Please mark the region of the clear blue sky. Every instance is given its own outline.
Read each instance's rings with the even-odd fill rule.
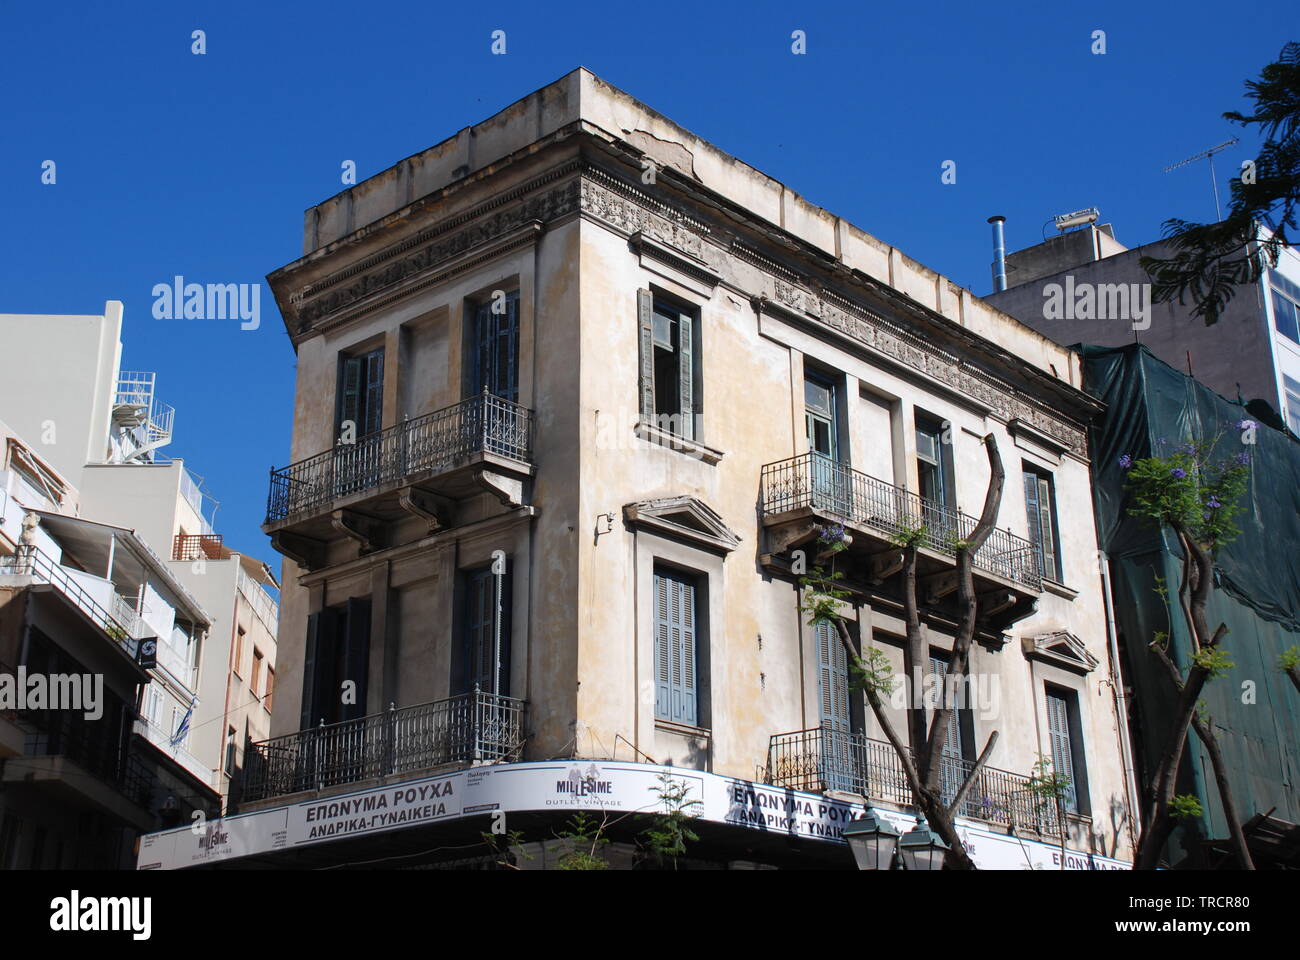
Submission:
[[[253,283],[300,255],[303,210],[340,191],[340,163],[354,159],[360,180],[457,132],[581,64],[706,139],[981,295],[990,291],[988,215],[1005,214],[1010,250],[1037,243],[1050,216],[1095,204],[1129,246],[1155,239],[1168,216],[1209,219],[1214,210],[1205,162],[1166,175],[1162,167],[1241,133],[1220,116],[1243,106],[1242,84],[1300,34],[1295,4],[1091,3],[1076,11],[1053,4],[598,3],[223,3],[9,4],[0,18],[0,312],[99,313],[108,298],[125,302],[124,368],[157,370],[161,397],[177,408],[177,438],[168,452],[185,460],[222,502],[217,527],[234,547],[277,561],[260,531],[269,467],[287,462],[295,359],[268,288],[263,287],[261,329],[241,332],[237,321],[154,320],[151,289],[178,274],[199,283]],[[1255,149],[1252,133],[1218,162],[1221,184]],[[507,55],[490,54],[490,33],[506,30]],[[194,29],[206,30],[207,54],[190,53]],[[807,54],[790,53],[794,29],[806,31]],[[957,184],[939,181],[944,160],[957,162]],[[57,184],[40,183],[45,160],[57,163]],[[1106,31],[1106,54],[1089,52],[1096,29]],[[0,366],[32,360],[7,355],[0,330]]]

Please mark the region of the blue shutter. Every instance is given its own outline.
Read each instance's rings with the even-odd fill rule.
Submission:
[[[354,435],[364,433],[363,425],[359,422],[360,410],[362,357],[346,357],[343,361],[341,376],[340,399],[338,431],[342,432],[344,424],[350,421],[353,426]]]
[[[655,573],[656,675],[656,716],[693,726],[698,722],[697,693],[698,681],[696,651],[697,630],[696,623],[696,598],[694,584],[681,578]]]
[[[847,654],[836,636],[833,626],[827,621],[819,621],[816,626],[816,639],[818,655],[819,694],[821,725],[840,732],[849,732],[851,728],[849,705],[849,682]]]
[[[949,716],[941,751],[940,784],[942,794],[947,802],[952,800],[965,777],[964,765],[960,762],[963,758],[958,709],[953,709]],[[945,658],[930,656],[930,669],[937,679],[937,689],[941,698],[946,688],[943,683],[949,666]],[[939,703],[946,702],[940,698]]]
[[[1070,778],[1070,784],[1065,791],[1064,806],[1068,811],[1077,812],[1077,794],[1074,781],[1073,751],[1070,733],[1069,712],[1069,702],[1063,697],[1049,692],[1046,696],[1050,747],[1052,759],[1053,774]]]
[[[678,321],[679,387],[679,435],[687,439],[694,439],[694,406],[693,383],[694,379],[693,358],[693,322],[690,316],[681,314]]]
[[[505,299],[505,312],[493,313],[491,300],[478,305],[475,311],[474,336],[475,341],[473,395],[481,394],[485,387],[489,393],[515,403],[518,397],[518,292],[511,292]]]
[[[671,629],[669,594],[672,585],[667,578],[657,573],[654,577],[655,583],[655,686],[656,693],[655,714],[658,718],[671,719]]]
[[[382,426],[383,398],[383,350],[377,350],[367,355],[364,359],[364,396],[363,423],[358,423],[358,434],[367,435],[378,432]]]

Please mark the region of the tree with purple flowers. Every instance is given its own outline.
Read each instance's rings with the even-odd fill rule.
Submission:
[[[1127,473],[1125,488],[1130,497],[1128,513],[1173,531],[1182,550],[1182,573],[1176,597],[1191,640],[1191,661],[1184,673],[1170,657],[1168,633],[1157,633],[1148,647],[1164,666],[1178,695],[1175,719],[1151,779],[1134,868],[1154,870],[1187,802],[1175,794],[1177,776],[1189,730],[1194,729],[1209,754],[1240,868],[1254,869],[1209,717],[1200,698],[1206,682],[1224,676],[1234,665],[1221,644],[1229,629],[1223,622],[1211,630],[1207,610],[1214,587],[1214,564],[1219,550],[1241,532],[1234,521],[1249,478],[1250,456],[1242,447],[1253,441],[1256,424],[1248,419],[1231,424],[1241,434],[1221,434],[1209,442],[1186,442],[1167,454],[1136,459],[1125,453],[1117,462]],[[1156,588],[1167,602],[1168,592],[1161,581]]]

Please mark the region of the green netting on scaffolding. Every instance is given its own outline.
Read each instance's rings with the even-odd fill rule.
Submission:
[[[1300,694],[1277,665],[1283,652],[1300,641],[1300,442],[1155,357],[1142,345],[1120,347],[1076,347],[1084,359],[1085,389],[1108,406],[1091,433],[1099,541],[1111,560],[1116,620],[1133,697],[1133,723],[1142,746],[1137,760],[1139,781],[1144,789],[1172,722],[1176,696],[1167,672],[1147,646],[1157,631],[1171,635],[1170,655],[1185,672],[1190,660],[1190,637],[1176,596],[1181,574],[1181,549],[1173,532],[1128,515],[1121,456],[1164,456],[1186,442],[1241,443],[1240,420],[1256,420],[1255,444],[1240,446],[1252,458],[1248,486],[1236,522],[1242,533],[1216,557],[1216,586],[1208,609],[1210,625],[1226,624],[1230,631],[1221,644],[1235,664],[1225,678],[1208,681],[1202,698],[1222,751],[1238,813],[1244,821],[1261,812],[1295,823],[1300,822]],[[1199,823],[1179,830],[1169,850],[1172,862],[1194,851],[1197,838],[1226,838],[1228,831],[1209,758],[1194,731],[1189,731],[1188,752],[1180,770],[1179,793],[1196,793],[1205,811]],[[1168,585],[1168,600],[1159,596],[1157,577]]]

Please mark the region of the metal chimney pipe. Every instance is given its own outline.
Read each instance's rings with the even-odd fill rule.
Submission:
[[[993,234],[994,259],[991,266],[994,292],[1007,290],[1004,234],[1003,227],[1006,218],[1000,215],[991,217],[986,221],[992,224]]]

